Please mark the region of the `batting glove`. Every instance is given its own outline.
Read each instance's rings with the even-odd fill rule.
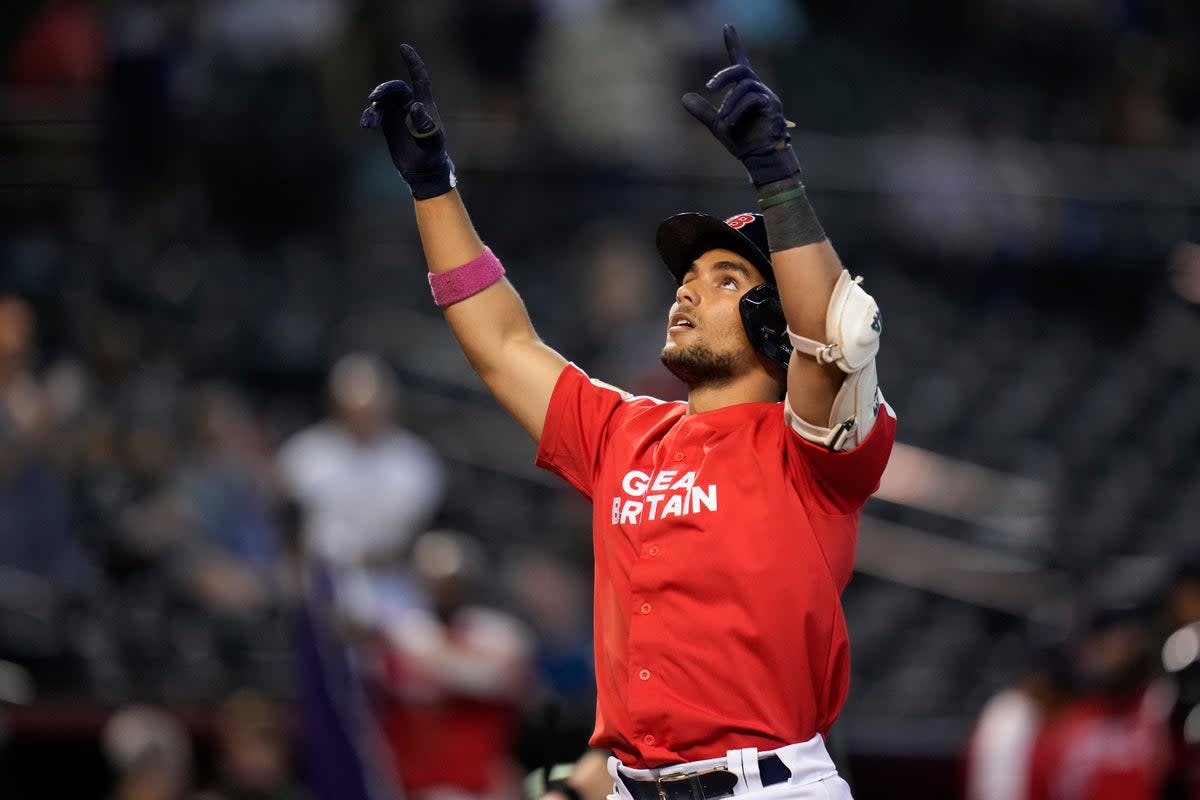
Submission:
[[[781,101],[754,73],[734,26],[724,25],[724,39],[731,65],[717,72],[705,85],[710,94],[729,88],[719,107],[714,106],[698,93],[688,93],[681,99],[685,108],[711,131],[727,150],[743,163],[752,182],[759,187],[800,173],[800,166],[792,149]]]
[[[445,136],[440,117],[433,99],[428,71],[419,55],[411,46],[404,44],[400,48],[412,82],[412,87],[402,80],[391,80],[377,86],[369,95],[370,105],[361,113],[360,126],[364,128],[381,128],[385,136],[393,163],[417,199],[427,199],[447,193],[456,185],[454,166],[445,149]]]

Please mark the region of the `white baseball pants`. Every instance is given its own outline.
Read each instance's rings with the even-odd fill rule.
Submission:
[[[634,769],[623,766],[614,756],[609,758],[608,769],[614,781],[614,790],[607,800],[634,800],[627,788],[618,778],[619,773],[641,781],[715,768],[727,769],[739,777],[732,796],[747,800],[853,800],[848,784],[838,776],[836,768],[825,747],[822,737],[818,735],[808,741],[769,751],[761,752],[754,748],[728,751],[725,757],[669,766],[659,769]],[[764,787],[758,773],[758,760],[762,755],[777,755],[792,773],[789,781]]]

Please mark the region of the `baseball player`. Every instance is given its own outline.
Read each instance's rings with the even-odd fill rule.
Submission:
[[[539,339],[499,260],[479,239],[455,188],[456,178],[426,68],[412,47],[401,46],[413,84],[391,80],[372,91],[361,125],[383,130],[394,163],[411,189],[433,294],[470,362],[501,404],[538,443],[537,464],[558,474],[593,501],[595,642],[598,702],[592,746],[610,751],[611,796],[631,800],[674,800],[723,797],[850,798],[822,742],[846,698],[849,670],[847,634],[838,596],[851,577],[857,525],[863,504],[877,486],[894,441],[895,420],[877,390],[875,362],[881,325],[877,304],[843,268],[807,199],[780,101],[756,76],[732,27],[724,36],[731,63],[705,85],[718,104],[691,92],[682,103],[745,166],[762,210],[722,220],[692,212],[670,218],[658,228],[657,248],[678,286],[667,314],[662,362],[690,387],[686,403],[630,395],[586,375]],[[559,790],[569,796],[584,787],[568,784]]]

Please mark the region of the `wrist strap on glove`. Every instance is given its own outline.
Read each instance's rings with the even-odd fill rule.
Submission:
[[[445,156],[443,162],[433,169],[418,170],[410,170],[406,172],[400,172],[402,177],[408,185],[414,198],[420,200],[430,199],[445,194],[457,186],[457,179],[454,165],[449,156]]]
[[[772,148],[763,152],[747,154],[741,159],[751,181],[757,188],[798,175],[801,170],[798,160],[788,141],[791,137],[786,137],[781,148]]]

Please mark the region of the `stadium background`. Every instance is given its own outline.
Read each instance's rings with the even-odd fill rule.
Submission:
[[[0,292],[24,300],[0,313],[0,782],[75,797],[102,797],[111,778],[98,739],[112,709],[142,701],[170,709],[195,739],[198,781],[212,770],[216,703],[243,686],[290,704],[295,695],[288,570],[299,523],[275,512],[285,498],[270,474],[279,444],[326,413],[325,378],[337,357],[356,350],[381,354],[400,376],[404,426],[428,440],[445,464],[445,494],[435,521],[479,538],[493,563],[488,596],[537,627],[538,603],[518,591],[530,553],[549,554],[549,585],[586,604],[589,551],[586,508],[532,464],[533,447],[485,394],[431,305],[407,194],[379,142],[356,127],[364,96],[379,80],[403,74],[397,44],[411,41],[429,62],[465,198],[483,237],[505,261],[544,339],[593,374],[623,387],[673,392],[655,361],[671,287],[650,246],[656,222],[680,209],[732,214],[752,201],[738,168],[677,105],[720,61],[719,22],[734,21],[787,108],[812,198],[843,258],[878,298],[887,322],[880,383],[900,418],[900,448],[863,523],[858,574],[844,597],[854,653],[854,681],[837,742],[863,800],[921,788],[954,797],[958,762],[975,713],[1020,668],[1032,622],[1060,619],[1081,602],[1152,604],[1200,540],[1200,6],[1189,2],[989,0],[903,4],[877,0],[533,0],[426,2],[334,0],[10,2],[1,10]],[[264,508],[260,526],[159,513],[159,502],[232,447],[242,468],[211,479]],[[521,755],[534,767],[556,675],[529,692]],[[576,745],[587,691],[575,686],[559,725]],[[586,607],[570,618],[586,638]]]

